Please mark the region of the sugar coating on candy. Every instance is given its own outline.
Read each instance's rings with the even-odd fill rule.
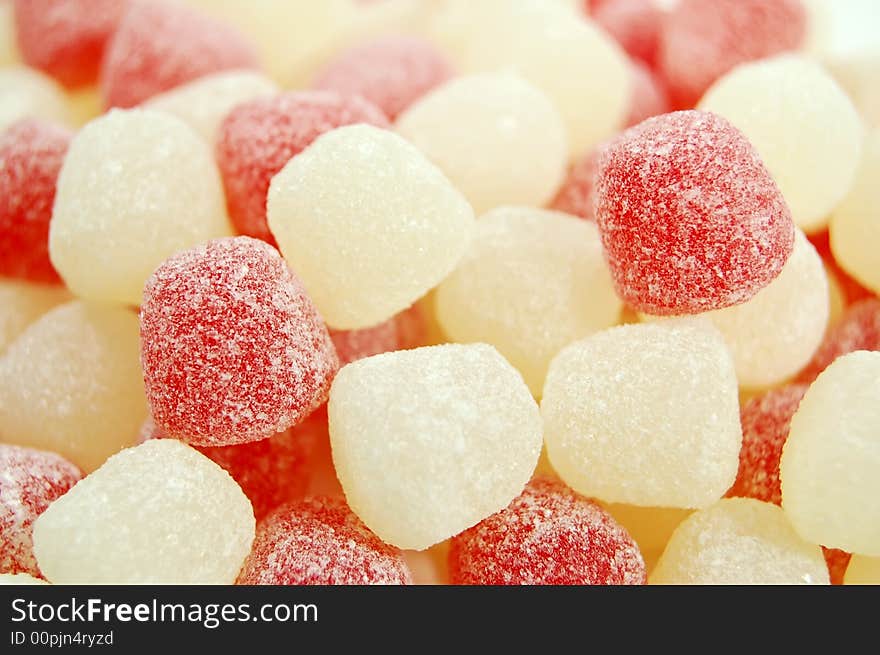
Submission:
[[[784,447],[780,465],[782,505],[798,533],[811,542],[860,554],[874,556],[880,555],[880,508],[876,502],[880,489],[877,473],[880,468],[880,352],[857,351],[838,358],[817,377],[804,396],[791,422],[790,433]]]
[[[6,130],[13,123],[26,118],[35,118],[66,124],[71,122],[71,111],[62,88],[49,77],[33,69],[22,66],[13,66],[0,69],[0,131]]]
[[[743,439],[737,476],[735,482],[726,495],[730,497],[748,497],[778,505],[782,502],[779,474],[779,464],[784,444],[789,434],[791,420],[808,387],[801,384],[793,384],[770,390],[749,400],[741,409],[741,420]]]
[[[541,206],[552,198],[563,178],[568,157],[568,148],[565,127],[556,109],[541,91],[516,74],[505,72],[492,72],[455,78],[431,92],[413,105],[397,119],[396,130],[415,145],[442,170],[465,196],[478,214],[503,204]]]
[[[76,466],[54,453],[0,443],[0,573],[27,573],[34,576],[40,576],[40,572],[33,554],[32,525],[37,516],[43,512],[50,503],[68,491],[83,476]]]
[[[341,498],[318,497],[307,499],[282,507],[261,523],[252,550],[239,576],[237,584],[248,585],[400,585],[412,584],[412,575],[400,551],[384,543],[362,523]]]
[[[91,84],[97,81],[100,66],[106,44],[118,25],[128,5],[128,0],[13,0],[17,41],[24,62],[47,73],[66,86],[72,88]]]
[[[300,282],[272,246],[248,236],[214,240],[179,253],[164,261],[147,281],[140,313],[141,359],[148,398],[155,422],[170,435],[197,446],[219,446],[252,442],[265,438],[294,425],[324,401],[339,362],[324,324]]]
[[[172,114],[186,123],[213,147],[217,140],[222,122],[236,106],[259,98],[274,95],[279,92],[277,85],[263,74],[248,70],[237,70],[207,75],[155,96],[145,102],[143,107]]]
[[[47,581],[37,578],[25,573],[20,573],[16,574],[0,574],[0,585],[45,585],[49,584]]]
[[[301,278],[329,326],[336,329],[353,329],[376,325],[409,306],[452,271],[469,245],[474,222],[472,208],[446,177],[411,144],[392,132],[367,125],[352,125],[329,131],[291,161],[271,181],[268,199],[268,222],[285,258]]]
[[[859,350],[880,351],[880,299],[867,298],[848,306],[835,326],[830,329],[821,345],[810,362],[798,376],[798,382],[810,383],[835,360],[842,355]]]
[[[0,278],[0,354],[31,323],[54,307],[71,299],[69,292],[61,286],[39,284],[18,280]]]
[[[682,111],[651,118],[623,133],[602,150],[595,182],[595,212],[616,288],[624,301],[640,311],[660,315],[697,313],[743,303],[778,276],[794,247],[794,228],[786,202],[747,138],[722,117],[703,111]]]
[[[672,585],[694,584],[698,585],[801,584],[829,584],[829,575],[820,547],[803,540],[792,528],[784,512],[776,506],[748,498],[722,499],[708,508],[698,511],[680,524],[673,534],[650,579],[651,584]]]
[[[473,243],[461,263],[437,288],[435,302],[437,318],[449,340],[465,343],[484,342],[495,346],[522,375],[534,396],[540,397],[548,365],[557,352],[569,343],[616,324],[622,305],[615,293],[602,253],[601,242],[595,224],[563,213],[525,207],[500,207],[479,218]]]
[[[532,480],[521,494],[504,509],[453,538],[448,555],[451,584],[504,585],[638,585],[646,582],[645,565],[638,547],[626,530],[616,523],[610,514],[593,501],[578,495],[556,480],[540,477]]]
[[[654,0],[606,0],[591,12],[592,19],[614,37],[630,56],[653,67],[656,63],[663,17],[663,12]]]
[[[54,308],[29,326],[7,348],[0,358],[0,433],[4,442],[57,452],[87,473],[98,467],[110,455],[134,442],[140,425],[147,414],[141,370],[138,360],[138,322],[135,313],[125,308],[72,301]]]
[[[594,200],[595,179],[601,147],[598,147],[576,161],[569,170],[567,175],[549,208],[595,221]]]
[[[456,69],[466,73],[512,69],[545,93],[560,113],[568,133],[571,157],[578,157],[618,130],[625,116],[630,95],[629,63],[623,49],[600,27],[563,4],[532,0],[512,2],[508,0],[456,0],[445,4],[434,20],[432,36],[452,59]],[[582,75],[576,71],[590,71]]]
[[[851,585],[880,585],[880,557],[869,557],[858,555],[854,555],[850,561],[845,573],[844,584]]]
[[[851,101],[828,73],[817,63],[803,56],[787,55],[738,67],[717,81],[700,101],[700,108],[722,115],[740,130],[754,146],[779,187],[790,209],[795,223],[807,232],[816,231],[826,224],[829,214],[844,197],[853,184],[858,166],[863,130],[861,121]]]
[[[801,0],[680,0],[662,23],[658,63],[664,77],[669,84],[677,105],[681,107],[693,106],[708,87],[718,78],[739,64],[769,57],[776,54],[797,49],[803,44],[807,29],[807,13]]]
[[[101,70],[100,83],[105,106],[126,108],[134,106],[158,94],[206,75],[226,70],[258,67],[256,52],[246,38],[230,25],[216,20],[193,9],[169,0],[132,0],[116,31],[108,43]]]
[[[740,387],[761,388],[781,382],[794,375],[809,361],[822,341],[829,320],[829,295],[827,278],[821,258],[802,232],[798,228],[792,254],[777,277],[746,302],[704,314],[723,335],[733,357]]]
[[[352,510],[385,542],[403,548],[422,550],[464,530],[503,508],[520,493],[534,470],[542,446],[539,410],[518,372],[493,348],[485,344],[449,344],[378,355],[357,361],[341,369],[333,385],[328,406],[333,463]]]
[[[333,91],[345,96],[359,95],[379,108],[392,120],[416,100],[452,76],[452,67],[443,54],[430,42],[416,37],[389,35],[355,46],[337,55],[316,77],[312,85],[315,89]]]
[[[145,281],[162,260],[182,249],[232,232],[224,208],[222,185],[209,148],[199,136],[177,118],[153,110],[114,110],[87,124],[74,136],[60,173],[49,237],[50,258],[73,293],[92,300],[140,305]]]
[[[56,584],[232,584],[250,550],[254,538],[255,522],[250,503],[233,479],[215,463],[192,448],[174,439],[157,439],[118,453],[51,505],[34,523],[34,550],[40,569],[48,580]]]
[[[627,325],[606,330],[566,347],[552,360],[545,383],[541,406],[547,450],[552,465],[563,480],[579,493],[606,501],[646,506],[695,508],[707,506],[723,495],[735,478],[741,441],[737,387],[733,364],[721,335],[706,321],[672,321],[655,324]]]
[[[71,133],[65,128],[40,120],[24,120],[14,124],[0,134],[0,275],[22,278],[45,283],[59,283],[60,279],[49,258],[48,245],[48,234],[58,175],[71,138]]]
[[[235,107],[221,125],[216,148],[216,156],[224,184],[228,211],[235,227],[241,233],[275,243],[266,221],[267,195],[271,180],[291,159],[305,149],[320,135],[341,126],[362,123],[385,127],[390,125],[381,110],[361,97],[344,95],[330,91],[301,91],[281,94],[255,100]]]
[[[831,248],[836,260],[845,271],[876,294],[880,294],[880,269],[877,265],[877,253],[880,246],[880,216],[876,210],[880,201],[877,180],[880,175],[880,128],[869,133],[864,142],[861,162],[855,180],[846,197],[834,210],[829,225]]]
[[[629,109],[624,125],[628,127],[635,125],[650,117],[666,113],[672,110],[668,95],[663,83],[657,75],[640,62],[632,61],[632,68],[633,81]]]

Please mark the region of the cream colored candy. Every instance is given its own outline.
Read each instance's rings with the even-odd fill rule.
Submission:
[[[880,585],[880,558],[876,558],[854,555],[850,561],[845,573],[844,584],[851,585]]]
[[[836,260],[849,274],[876,293],[880,294],[880,128],[869,133],[864,144],[861,162],[856,180],[849,193],[832,215],[829,228],[831,248]]]
[[[782,510],[775,505],[748,498],[723,499],[711,507],[697,512],[682,522],[674,532],[650,579],[651,584],[681,585],[686,584],[716,585],[777,584],[829,584],[829,575],[820,547],[803,540],[795,533]]]
[[[182,120],[200,135],[213,148],[216,141],[219,128],[222,122],[236,105],[280,92],[278,86],[271,80],[262,74],[251,71],[232,71],[217,73],[199,78],[194,81],[153,97],[144,104],[145,108],[171,114]]]
[[[739,66],[715,82],[699,103],[699,108],[720,114],[732,122],[752,142],[783,193],[796,224],[808,233],[818,231],[826,225],[828,215],[847,193],[853,183],[861,147],[862,127],[860,119],[851,101],[833,79],[817,64],[802,56],[786,55]]]
[[[0,278],[0,354],[27,326],[49,310],[57,305],[70,299],[70,294],[64,287],[58,286],[33,283],[22,280],[6,278]]]
[[[50,583],[32,576],[26,573],[10,574],[6,573],[4,574],[0,574],[0,585],[46,585]]]
[[[481,341],[492,344],[520,371],[534,395],[540,397],[549,362],[560,349],[573,341],[616,324],[622,304],[615,293],[602,253],[602,247],[595,224],[563,213],[523,207],[502,207],[489,212],[478,220],[474,242],[455,271],[441,283],[436,292],[436,316],[450,340],[461,342]]]
[[[292,160],[272,179],[268,196],[268,223],[286,260],[299,275],[326,322],[335,329],[352,329],[373,326],[406,308],[450,273],[469,246],[474,221],[471,207],[447,178],[412,145],[392,132],[365,125],[354,125],[327,132]]]
[[[880,352],[856,351],[836,359],[811,385],[792,419],[789,436],[784,446],[780,466],[782,504],[794,527],[805,539],[828,547],[871,556],[880,556],[880,474]]]
[[[565,3],[542,0],[453,0],[444,4],[434,23],[432,37],[457,64],[458,69],[465,72],[491,71],[512,69],[545,92],[558,109],[567,128],[572,158],[583,154],[618,130],[622,125],[629,105],[631,78],[628,57],[610,36],[581,13]]]
[[[0,66],[9,66],[19,61],[20,57],[16,41],[14,17],[13,3],[9,1],[4,1],[0,3]]]
[[[333,462],[351,509],[384,541],[400,548],[421,550],[455,535],[507,506],[522,490],[536,466],[541,446],[541,423],[538,409],[521,377],[492,346],[451,344],[376,355],[345,366],[333,381],[328,408]]]
[[[26,118],[37,118],[69,125],[72,121],[70,109],[62,88],[52,79],[39,71],[23,66],[15,66],[8,68],[0,68],[0,133],[19,120]]]
[[[745,303],[704,314],[723,335],[732,353],[739,385],[749,388],[761,388],[781,382],[795,374],[809,362],[822,340],[829,318],[829,299],[828,280],[821,258],[802,232],[797,229],[794,249],[780,274],[767,286]]]
[[[125,309],[73,301],[54,308],[28,327],[7,348],[0,358],[0,441],[57,452],[87,472],[95,469],[110,455],[135,442],[139,428],[147,413],[139,355],[138,319],[134,312]]]
[[[232,478],[216,464],[193,448],[173,439],[154,439],[119,453],[49,506],[34,523],[34,550],[41,570],[51,582],[58,584],[230,584],[234,581],[254,539],[255,521],[250,502]]]
[[[735,479],[742,437],[734,366],[721,335],[706,321],[666,321],[652,324],[625,325],[600,332],[566,347],[551,361],[541,402],[545,440],[550,461],[562,479],[577,492],[609,502],[676,508],[704,508],[722,496]]]
[[[542,92],[513,72],[477,74],[453,79],[422,98],[397,119],[396,130],[416,146],[445,173],[479,214],[502,204],[540,206],[551,200],[565,175],[568,153],[566,131],[558,112]]]
[[[88,124],[74,137],[60,173],[49,238],[50,256],[56,269],[75,294],[91,300],[140,305],[145,280],[162,261],[175,252],[210,239],[230,234],[223,191],[210,147],[179,119],[158,111],[136,110],[113,110]]]

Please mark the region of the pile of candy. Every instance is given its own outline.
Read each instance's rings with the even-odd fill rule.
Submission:
[[[0,0],[0,583],[341,584],[559,584],[880,583],[880,102],[880,40],[843,54],[827,29],[857,5],[816,0],[326,0]]]

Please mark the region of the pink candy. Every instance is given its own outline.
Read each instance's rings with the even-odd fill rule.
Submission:
[[[369,328],[350,330],[330,330],[330,335],[338,354],[341,366],[363,358],[387,352],[417,347],[422,344],[425,332],[424,319],[418,306],[414,305],[381,324]]]
[[[551,208],[590,220],[595,220],[594,201],[595,178],[598,164],[601,146],[584,156],[573,165],[558,192],[556,197],[551,204]]]
[[[37,282],[60,283],[60,278],[49,258],[48,235],[56,189],[56,181],[71,139],[71,133],[64,128],[37,120],[24,120],[13,125],[0,135],[0,275],[22,278]]]
[[[633,60],[632,65],[633,86],[629,112],[625,121],[625,127],[629,127],[637,124],[648,118],[669,112],[671,107],[667,92],[661,80],[646,66],[640,62]]]
[[[109,107],[132,107],[155,95],[205,75],[231,69],[258,67],[257,56],[251,45],[232,27],[207,17],[180,4],[164,0],[134,0],[108,45],[101,73],[101,84],[105,105]]]
[[[346,96],[360,95],[378,107],[393,121],[400,113],[421,96],[451,77],[452,69],[445,57],[429,42],[414,37],[388,36],[347,50],[334,59],[316,78],[312,88],[333,91]]]
[[[597,5],[592,12],[592,18],[616,39],[629,55],[653,67],[656,63],[660,32],[663,15],[654,0],[605,0]]]
[[[321,585],[412,584],[411,574],[400,552],[379,540],[351,511],[342,499],[330,498],[312,498],[280,508],[258,527],[257,535],[250,555],[245,563],[238,580],[240,585]]]
[[[293,426],[326,400],[330,384],[339,364],[324,323],[301,284],[272,246],[248,237],[217,239],[166,259],[146,283],[141,311],[141,357],[147,395],[156,424],[170,435],[194,445],[220,446],[259,441]]]
[[[619,135],[600,155],[595,184],[596,217],[615,286],[622,299],[639,311],[657,315],[692,314],[746,302],[779,274],[793,249],[794,227],[789,210],[779,190],[751,143],[724,118],[704,111],[682,111],[651,118]]]
[[[217,160],[223,179],[229,213],[233,223],[239,232],[275,244],[266,221],[266,199],[271,178],[282,169],[289,160],[307,147],[320,135],[335,128],[356,123],[366,123],[381,127],[389,127],[388,122],[381,110],[358,96],[343,96],[334,92],[320,91],[286,93],[256,100],[236,107],[225,120],[221,128],[216,151]]]
[[[32,550],[32,523],[52,502],[67,491],[83,477],[78,468],[59,455],[54,453],[0,443],[0,573],[26,573],[38,577],[42,577]]]

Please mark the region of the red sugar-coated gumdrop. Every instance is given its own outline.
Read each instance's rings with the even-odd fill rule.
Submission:
[[[359,95],[371,102],[380,109],[393,121],[400,113],[421,96],[451,77],[452,69],[445,56],[428,41],[411,36],[387,36],[352,48],[340,54],[317,75],[312,86],[316,89],[334,91],[346,96]]]
[[[633,60],[632,67],[633,81],[629,112],[625,122],[626,128],[635,125],[650,117],[670,112],[671,108],[668,96],[662,81],[649,69],[642,63]]]
[[[798,384],[793,384],[768,391],[749,400],[741,409],[741,420],[743,436],[739,467],[736,480],[725,496],[730,497],[746,497],[781,505],[781,493],[779,467],[783,446],[788,436],[791,420],[809,386]]]
[[[105,106],[129,108],[157,94],[208,74],[233,69],[258,67],[256,52],[238,31],[228,25],[205,16],[183,5],[165,0],[134,0],[108,45],[101,72],[101,85]]]
[[[48,233],[56,189],[57,178],[72,136],[67,129],[43,121],[26,119],[11,126],[0,135],[0,275],[28,279],[36,282],[57,283],[61,281],[50,260],[48,250]]]
[[[25,63],[34,68],[42,70],[70,89],[96,83],[106,44],[117,27],[128,4],[128,0],[14,0],[15,27],[19,50]]]
[[[569,171],[567,176],[550,206],[553,209],[590,220],[595,220],[594,201],[595,180],[601,147],[600,146],[586,154],[573,165]]]
[[[27,573],[37,577],[41,576],[32,548],[32,524],[51,502],[65,493],[82,477],[80,470],[61,456],[54,453],[0,443],[0,573]]]
[[[309,487],[312,473],[312,462],[318,436],[313,430],[301,430],[302,424],[257,442],[227,446],[205,447],[196,446],[195,448],[226,470],[239,485],[252,504],[255,516],[258,521],[282,504],[302,498]],[[155,438],[168,438],[167,434],[156,425],[152,418],[148,418],[141,428],[140,441]]]
[[[653,67],[656,63],[659,44],[660,32],[663,13],[653,0],[606,0],[593,9],[592,18],[612,36],[626,50],[629,55]]]
[[[747,138],[725,119],[709,112],[690,110],[653,117],[624,132],[601,151],[595,181],[596,216],[615,287],[623,300],[641,312],[657,315],[692,314],[739,304],[751,298],[779,274],[793,249],[795,231],[789,208],[758,154]]]
[[[141,312],[141,357],[146,391],[155,423],[172,436],[199,446],[222,446],[262,440],[294,425],[325,401],[339,362],[325,325],[303,287],[272,245],[245,236],[213,240],[170,257],[147,280]]]
[[[625,530],[598,504],[575,493],[557,480],[540,477],[532,480],[521,494],[506,508],[453,538],[449,554],[449,569],[452,583],[490,585],[531,584],[557,585],[566,584],[644,584],[646,580],[645,564],[637,545]]]
[[[259,525],[251,553],[244,565],[237,583],[243,585],[350,585],[373,584],[412,584],[411,574],[400,552],[384,543],[369,530],[348,507],[341,498],[318,497],[306,499],[280,508]]]
[[[307,147],[321,134],[342,126],[358,123],[366,123],[379,127],[390,127],[388,122],[381,110],[362,98],[325,91],[302,91],[285,93],[252,101],[238,106],[227,116],[221,127],[216,150],[217,160],[224,184],[228,210],[234,226],[241,233],[275,243],[266,221],[266,204],[269,185],[273,176],[281,170],[289,160]]]
[[[837,358],[846,354],[859,350],[880,351],[880,298],[866,298],[851,305],[846,309],[836,325],[831,327],[811,361],[797,377],[798,382],[809,384]]]
[[[823,546],[822,550],[829,572],[830,581],[832,585],[840,585],[844,584],[844,578],[846,570],[852,557],[851,553],[842,550],[827,548]]]
[[[800,0],[681,0],[662,23],[658,60],[658,64],[668,84],[675,106],[682,108],[692,107],[711,84],[722,75],[740,64],[798,48],[804,41],[807,30],[807,11]]]
[[[416,304],[384,322],[369,328],[350,330],[330,330],[330,335],[336,349],[341,366],[363,358],[387,352],[418,347],[424,337],[425,327],[421,311]]]

